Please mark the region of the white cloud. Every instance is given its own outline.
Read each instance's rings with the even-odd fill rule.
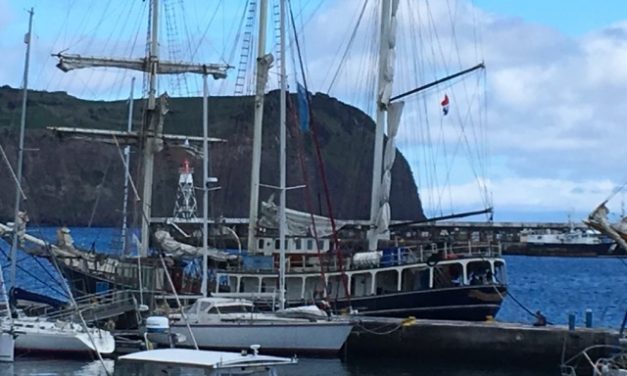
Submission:
[[[577,182],[554,178],[521,178],[507,177],[483,182],[493,194],[494,205],[497,211],[504,212],[567,212],[573,210],[589,212],[610,196],[615,188],[615,184],[609,180],[588,180]],[[450,191],[432,191],[426,192],[431,196],[445,195],[453,197],[453,207],[459,210],[475,210],[483,207],[484,203],[478,184],[473,182],[450,186]]]
[[[624,168],[627,152],[624,143],[627,133],[624,121],[627,98],[624,94],[627,82],[627,21],[614,24],[579,37],[570,37],[549,26],[530,23],[520,19],[485,13],[480,9],[474,9],[467,1],[457,1],[448,9],[449,2],[430,2],[430,10],[426,9],[425,3],[410,2],[412,9],[401,7],[399,19],[396,93],[468,66],[476,63],[475,28],[481,29],[481,43],[478,47],[487,65],[488,127],[492,157],[500,161],[492,175],[500,178],[489,180],[495,205],[533,211],[540,209],[588,211],[605,198],[610,190],[627,178]],[[459,86],[436,90],[411,103],[413,107],[407,108],[400,133],[407,157],[424,165],[426,156],[409,148],[429,144],[424,135],[414,128],[431,126],[432,148],[442,153],[445,143],[450,153],[460,141],[459,126],[451,120],[440,123],[438,98],[444,90],[451,96],[456,96],[454,105],[461,111],[472,98],[473,81],[469,79],[465,90]],[[346,30],[346,22],[329,22],[334,18],[327,15],[345,12],[349,2],[339,2],[334,9],[327,10],[324,28],[310,31],[320,42],[311,47],[314,38],[309,37],[310,58],[309,63],[314,77],[319,76],[321,67],[328,66],[336,37]],[[361,89],[368,78],[356,74],[363,68],[352,62],[336,90],[348,96],[339,98],[356,104],[358,95],[350,91]],[[476,183],[463,183],[451,177],[455,185],[450,195],[458,205],[465,206],[471,197],[469,189],[477,193]],[[402,57],[411,50],[401,38],[411,36],[417,29],[415,20],[420,20],[422,34],[409,40],[419,52]],[[356,61],[363,56],[377,57],[363,49],[350,55]],[[442,191],[433,189],[422,192],[424,201],[438,202],[438,198],[427,199],[426,195]],[[372,40],[372,35],[361,35],[364,40]],[[424,171],[425,166],[414,166]],[[457,161],[463,159],[460,151]],[[472,203],[480,202],[476,196]]]

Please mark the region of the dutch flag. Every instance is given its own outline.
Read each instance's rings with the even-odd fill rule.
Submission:
[[[449,110],[449,99],[446,93],[441,103],[443,115],[445,116],[448,114]]]

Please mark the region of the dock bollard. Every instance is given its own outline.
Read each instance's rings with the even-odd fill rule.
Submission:
[[[586,328],[592,328],[592,310],[590,309],[586,309],[585,312],[585,324]]]
[[[575,330],[575,314],[571,312],[568,317],[568,324],[569,330]]]

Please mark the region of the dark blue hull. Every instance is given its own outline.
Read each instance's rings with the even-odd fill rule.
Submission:
[[[444,288],[383,294],[364,297],[352,297],[349,302],[345,299],[340,299],[336,302],[331,302],[333,310],[338,311],[347,310],[349,306],[360,315],[384,317],[392,317],[405,318],[411,316],[420,319],[455,320],[476,321],[484,321],[489,317],[495,317],[500,308],[503,298],[506,294],[506,286],[498,284],[484,285],[460,286]],[[290,301],[288,306],[297,306],[302,305],[302,301]]]
[[[499,310],[504,296],[506,296],[506,286],[501,284],[488,284],[486,285],[467,285],[402,292],[389,293],[360,297],[351,297],[350,302],[346,299],[329,297],[332,309],[337,312],[346,310],[350,307],[361,315],[405,318],[411,316],[420,319],[458,320],[473,321],[484,321],[488,317],[495,317]],[[108,282],[72,268],[65,267],[63,271],[67,279],[74,282],[73,288],[89,293],[94,293],[98,284],[102,285],[107,284],[107,288],[130,288],[132,287]],[[261,310],[272,310],[272,301],[254,301]],[[287,301],[288,306],[299,306],[303,304],[302,300]]]

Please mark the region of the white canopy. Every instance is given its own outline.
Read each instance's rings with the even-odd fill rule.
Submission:
[[[211,351],[172,348],[170,349],[160,349],[138,352],[122,356],[117,359],[121,361],[131,361],[169,365],[196,367],[211,369],[238,368],[253,368],[282,365],[297,364],[297,359],[262,355],[257,354],[255,349],[253,354],[245,354],[233,352]]]

